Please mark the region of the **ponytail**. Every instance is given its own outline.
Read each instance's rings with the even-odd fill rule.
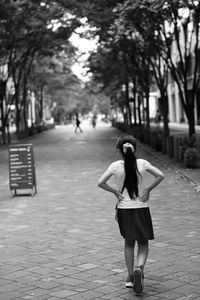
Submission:
[[[130,198],[133,199],[137,197],[138,195],[138,172],[136,159],[135,154],[130,150],[132,149],[128,149],[124,156],[124,161],[125,175],[125,179],[124,186],[127,190]]]
[[[123,138],[119,138],[117,142],[117,147],[120,151],[124,159],[125,179],[123,189],[126,188],[131,199],[135,199],[138,195],[138,183],[139,179],[138,178],[139,172],[137,167],[137,163],[135,153],[137,145],[137,143],[135,139],[131,136],[128,136]]]

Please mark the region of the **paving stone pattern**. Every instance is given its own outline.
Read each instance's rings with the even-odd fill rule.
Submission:
[[[33,143],[35,160],[38,192],[34,197],[21,195],[13,198],[9,190],[8,167],[8,151],[5,147],[0,149],[0,292],[0,300],[20,300],[24,299],[51,300],[67,299],[71,300],[88,299],[154,299],[171,299],[175,300],[200,299],[200,257],[199,236],[200,212],[199,195],[187,181],[177,175],[173,168],[157,159],[148,152],[139,149],[138,157],[143,157],[162,169],[165,175],[165,180],[152,193],[150,204],[156,239],[150,242],[150,251],[145,270],[145,288],[142,297],[134,295],[133,290],[124,288],[124,281],[127,275],[123,253],[123,240],[120,235],[114,216],[115,197],[97,188],[96,184],[97,180],[111,162],[120,158],[114,148],[115,140],[120,135],[119,131],[108,126],[100,126],[94,129],[83,125],[84,132],[75,134],[74,129],[71,125],[60,127],[37,135],[22,142]]]

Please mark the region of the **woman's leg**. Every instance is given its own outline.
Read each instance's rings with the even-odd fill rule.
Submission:
[[[137,260],[137,266],[142,266],[144,268],[148,255],[149,250],[148,241],[149,240],[144,240],[146,241],[138,241],[138,245]]]
[[[135,241],[132,241],[125,239],[124,251],[125,259],[126,264],[129,275],[131,276],[133,275],[134,259],[134,251]]]
[[[138,241],[138,245],[137,260],[137,266],[134,270],[133,276],[134,282],[133,288],[136,293],[142,293],[144,287],[143,278],[144,280],[144,275],[143,271],[148,255],[148,251],[149,249],[148,244],[148,240],[144,240],[146,241]]]

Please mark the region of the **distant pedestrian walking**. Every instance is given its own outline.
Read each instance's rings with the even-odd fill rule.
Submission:
[[[80,126],[81,123],[78,116],[78,113],[76,113],[76,125],[75,132],[76,134],[78,129],[81,131],[79,132],[83,132],[83,131]]]
[[[126,287],[133,287],[134,291],[139,294],[142,293],[144,284],[144,268],[148,255],[149,246],[147,241],[154,239],[154,235],[152,221],[148,203],[150,192],[163,180],[164,176],[162,172],[157,168],[153,166],[147,161],[143,159],[137,159],[135,155],[137,144],[135,139],[131,136],[126,136],[118,139],[116,147],[123,159],[112,163],[98,181],[98,186],[103,189],[114,194],[117,198],[116,213],[116,219],[118,222],[120,232],[125,240],[124,252],[128,275],[125,284]],[[137,261],[134,268],[134,249],[136,241],[138,246],[137,253]],[[111,176],[115,177],[116,187],[113,187],[107,183]],[[147,172],[154,176],[152,180],[148,179]]]
[[[95,113],[92,118],[92,127],[95,128],[96,126],[97,120],[97,116]]]

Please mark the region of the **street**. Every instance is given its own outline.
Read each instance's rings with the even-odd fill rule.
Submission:
[[[200,299],[200,261],[199,238],[199,195],[187,181],[177,175],[172,167],[163,163],[139,146],[137,156],[148,160],[163,171],[166,179],[152,192],[150,203],[155,235],[155,240],[150,242],[150,251],[145,270],[145,286],[143,295],[139,297],[135,295],[132,290],[124,288],[124,281],[127,275],[123,252],[123,240],[120,235],[117,224],[114,218],[115,197],[97,187],[97,180],[111,162],[121,159],[115,151],[115,143],[118,136],[123,134],[109,125],[98,124],[95,129],[83,122],[83,132],[75,134],[73,125],[59,126],[52,130],[46,131],[26,139],[21,143],[33,143],[38,193],[32,197],[24,195],[12,197],[9,188],[8,159],[8,149],[4,147],[0,148],[0,238],[0,300],[20,300],[24,299],[51,300],[67,299],[71,300],[86,299],[102,299],[106,300],[119,299],[171,299],[175,300]]]

